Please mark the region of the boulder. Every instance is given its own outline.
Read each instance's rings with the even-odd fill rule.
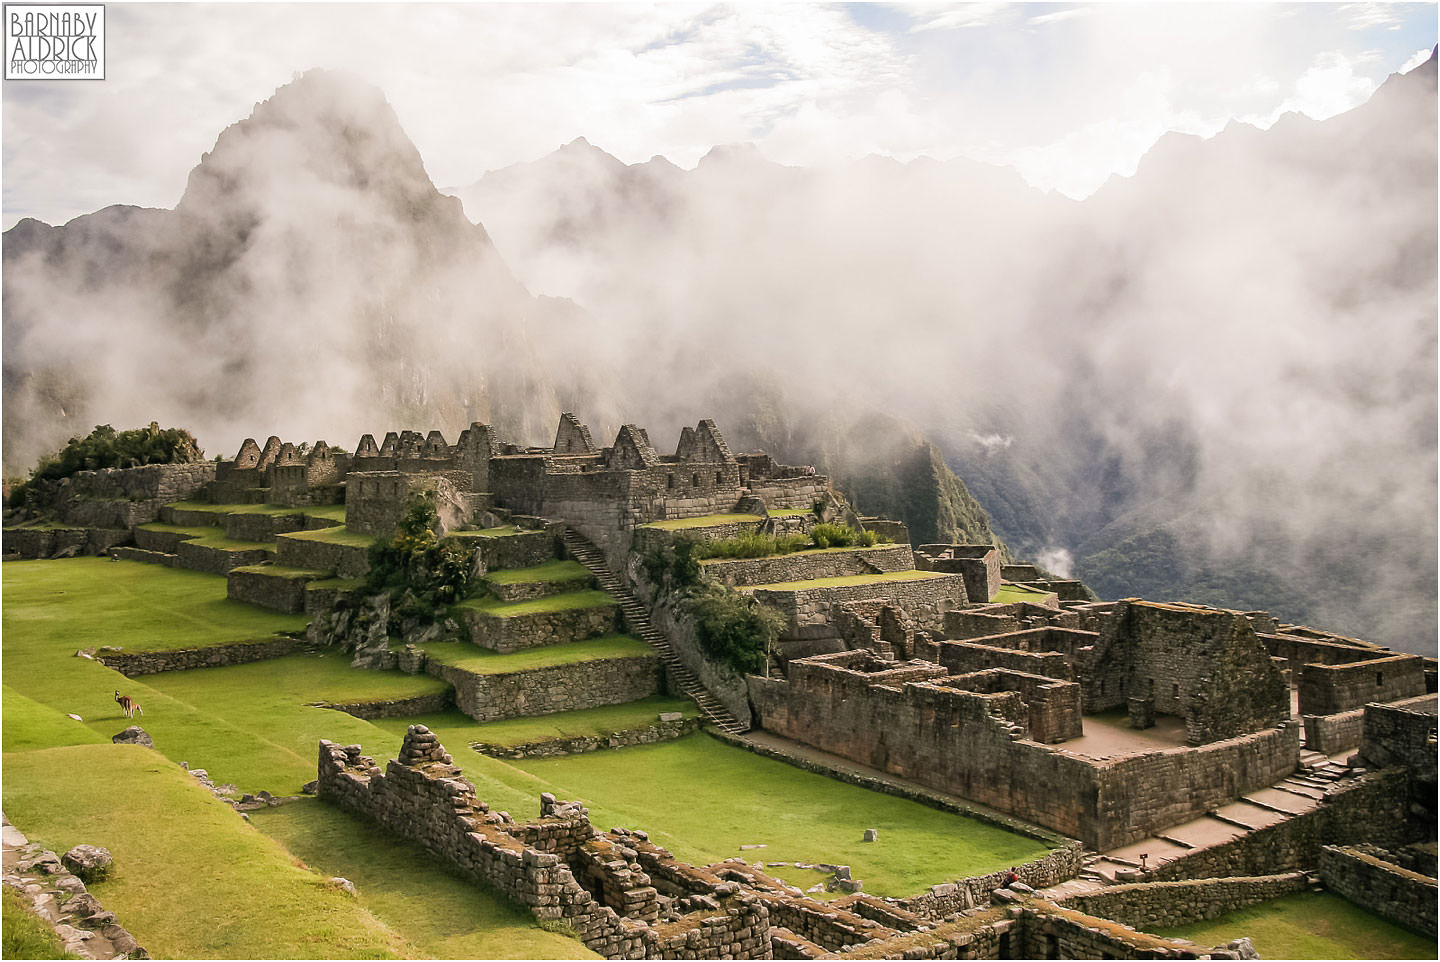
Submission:
[[[153,738],[140,726],[131,726],[111,737],[114,744],[136,744],[150,748],[154,748]]]
[[[113,856],[103,847],[82,844],[74,847],[64,854],[61,859],[63,865],[87,884],[103,879],[108,875],[113,863]]]
[[[872,828],[864,830],[862,842],[874,842],[878,840],[878,830]]]

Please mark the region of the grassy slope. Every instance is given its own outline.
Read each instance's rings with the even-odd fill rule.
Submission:
[[[117,860],[112,877],[89,888],[156,958],[372,958],[414,954],[402,938],[341,892],[326,886],[320,877],[296,865],[280,846],[256,831],[187,774],[148,748],[120,745],[85,745],[6,754],[3,804],[7,816],[33,840],[60,853],[79,843],[102,844]]]
[[[523,602],[503,602],[492,596],[486,596],[462,602],[455,607],[480,611],[496,617],[514,617],[524,615],[557,612],[614,605],[618,602],[606,592],[595,590],[585,590],[561,593]]]
[[[255,826],[326,876],[342,876],[357,885],[359,905],[401,930],[419,952],[434,958],[468,959],[532,959],[597,958],[580,941],[540,930],[523,910],[465,880],[438,870],[434,859],[416,844],[396,843],[374,825],[328,805],[308,799],[252,814]]]
[[[345,518],[345,505],[308,506],[299,508],[290,508],[266,504],[242,504],[220,505],[198,502],[175,502],[170,507],[193,511],[203,511],[217,514],[223,519],[224,514],[264,514],[281,516],[301,514],[310,517],[343,522]]]
[[[376,719],[374,725],[402,737],[410,724],[424,724],[439,736],[444,744],[456,749],[475,741],[511,746],[546,739],[607,735],[614,732],[644,727],[657,721],[660,712],[680,712],[688,717],[698,715],[698,709],[692,701],[661,696],[652,697],[624,704],[531,717],[524,717],[482,724],[455,710],[443,713],[394,719]]]
[[[602,659],[653,655],[655,651],[643,642],[627,635],[609,634],[584,641],[540,647],[502,655],[464,643],[426,645],[426,654],[438,662],[482,674],[497,674],[555,665]]]
[[[485,576],[485,580],[499,584],[533,583],[567,581],[590,577],[590,572],[576,561],[558,559],[534,567],[511,569],[503,569],[492,571]]]
[[[767,860],[822,862],[851,865],[853,876],[864,880],[867,893],[896,896],[913,894],[932,884],[1020,863],[1043,854],[1047,848],[1039,842],[909,801],[844,784],[728,746],[702,734],[662,744],[555,759],[526,760],[515,765],[544,781],[560,798],[584,800],[596,825],[646,829],[654,840],[684,859],[704,864],[741,854],[740,844],[765,843],[766,849],[742,854]],[[879,829],[879,843],[862,843],[865,828]],[[744,786],[744,791],[727,791],[723,786]]]
[[[824,587],[839,587],[902,581],[919,581],[953,576],[946,573],[914,570],[814,579],[749,586],[748,590],[800,590]]]
[[[3,889],[3,911],[0,915],[0,929],[3,933],[3,940],[0,944],[0,957],[8,959],[77,959],[81,956],[66,953],[59,938],[46,922],[30,912],[27,899],[23,899],[15,889],[5,885]]]
[[[139,526],[142,530],[191,535],[190,543],[223,550],[251,550],[262,549],[272,552],[276,549],[274,543],[240,541],[231,539],[225,536],[223,528],[212,526],[185,526],[171,525],[157,522]]]
[[[1219,945],[1240,937],[1250,937],[1261,958],[1320,959],[1435,959],[1438,943],[1433,939],[1410,932],[1329,893],[1298,893],[1210,920],[1181,927],[1151,930],[1153,934],[1189,940],[1203,946]]]
[[[333,527],[286,533],[284,537],[305,541],[312,541],[367,549],[378,539],[373,535],[352,531],[342,525]]]

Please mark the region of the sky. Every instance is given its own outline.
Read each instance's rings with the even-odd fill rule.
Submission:
[[[106,81],[5,81],[3,96],[3,228],[28,215],[56,224],[114,203],[173,208],[189,173],[221,131],[298,73],[314,67],[350,69],[384,91],[440,188],[468,186],[489,170],[533,160],[580,136],[630,164],[661,155],[688,169],[714,145],[750,142],[779,163],[822,167],[877,153],[898,159],[967,157],[1016,168],[1031,185],[1081,200],[1114,175],[1129,176],[1147,149],[1167,130],[1210,136],[1234,120],[1266,127],[1291,110],[1322,120],[1362,103],[1388,76],[1422,63],[1438,39],[1435,3],[955,4],[382,4],[300,3],[161,4],[114,2],[107,4]]]

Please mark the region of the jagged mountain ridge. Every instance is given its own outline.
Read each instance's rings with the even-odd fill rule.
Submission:
[[[1071,551],[1078,567],[1144,531],[1146,505],[1207,523],[1182,526],[1179,553],[1197,565],[1323,586],[1330,626],[1393,643],[1433,644],[1434,546],[1420,543],[1434,512],[1434,400],[1434,334],[1434,61],[1348,116],[1168,145],[1133,177],[1080,204],[1031,190],[1011,175],[960,164],[867,162],[821,172],[781,167],[740,151],[717,150],[692,172],[658,160],[626,168],[578,143],[555,191],[517,166],[500,196],[527,220],[481,215],[490,232],[463,223],[453,201],[439,200],[382,96],[331,76],[308,74],[242,136],[222,136],[184,201],[172,212],[113,208],[54,229],[26,221],[5,235],[6,463],[29,423],[47,425],[54,445],[97,420],[177,420],[209,438],[264,426],[293,437],[398,426],[455,428],[473,416],[496,421],[522,440],[542,442],[560,406],[580,410],[600,436],[641,410],[659,437],[701,412],[738,424],[757,403],[756,383],[771,383],[791,451],[882,411],[930,436],[994,514],[994,528],[1023,555]],[[1333,558],[1346,543],[1368,548],[1317,583],[1311,558]],[[48,310],[74,320],[64,334],[43,323]],[[579,302],[534,297],[505,269],[508,261],[530,289]],[[1269,515],[1281,534],[1256,534]]]
[[[873,410],[896,414],[933,438],[992,515],[994,528],[1022,555],[1070,556],[1080,576],[1100,579],[1114,595],[1157,589],[1153,574],[1126,580],[1154,552],[1116,550],[1118,544],[1151,545],[1158,530],[1183,564],[1169,564],[1164,594],[1212,602],[1265,599],[1284,617],[1313,620],[1393,644],[1434,647],[1435,302],[1435,59],[1419,68],[1388,80],[1364,106],[1322,122],[1289,115],[1265,131],[1235,123],[1210,140],[1170,133],[1151,149],[1132,178],[1116,178],[1084,203],[1039,194],[1008,173],[977,180],[978,169],[872,160],[826,171],[784,168],[750,152],[651,177],[656,162],[626,166],[590,144],[571,152],[569,175],[559,182],[540,175],[555,156],[493,173],[459,192],[529,283],[555,285],[601,318],[624,315],[667,346],[666,328],[684,324],[689,343],[672,347],[683,363],[702,355],[744,354],[723,375],[678,387],[681,392],[727,396],[742,421],[756,400],[733,386],[735,369],[783,387],[767,404],[784,411],[782,435],[803,451],[812,432],[845,428]],[[1341,557],[1327,579],[1313,560]],[[1344,544],[1379,545],[1344,558]],[[1185,522],[1158,525],[1157,510]]]
[[[345,445],[365,431],[438,426],[454,432],[474,418],[492,418],[519,434],[546,429],[561,405],[557,383],[571,404],[583,397],[587,377],[552,340],[531,338],[526,325],[561,333],[590,327],[574,304],[533,297],[509,272],[484,230],[465,219],[459,201],[436,191],[414,146],[381,93],[348,74],[311,70],[257,106],[251,116],[227,128],[194,169],[174,211],[111,207],[58,227],[23,220],[4,235],[5,466],[12,475],[98,421],[183,423],[226,453],[254,430],[274,430],[301,440],[340,430]],[[533,408],[490,410],[496,395],[529,397]],[[527,374],[543,366],[559,375],[554,382]]]

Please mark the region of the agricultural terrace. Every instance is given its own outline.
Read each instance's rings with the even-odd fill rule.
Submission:
[[[764,845],[764,860],[846,863],[871,893],[909,895],[935,883],[1020,862],[1042,855],[1045,845],[989,825],[814,775],[722,744],[701,733],[659,745],[516,763],[472,753],[469,742],[504,744],[621,730],[668,710],[694,711],[690,704],[662,698],[588,711],[480,725],[456,712],[368,721],[316,704],[388,701],[436,693],[444,684],[427,676],[356,670],[337,652],[303,653],[247,664],[127,678],[77,651],[107,647],[129,652],[177,650],[259,640],[303,630],[305,619],[228,601],[224,577],[132,562],[79,558],[3,565],[4,811],[33,840],[61,852],[82,841],[107,846],[117,857],[117,872],[93,891],[157,957],[586,957],[580,942],[541,928],[502,899],[437,871],[429,857],[314,799],[302,798],[243,820],[179,767],[204,768],[218,786],[292,796],[315,776],[318,739],[358,745],[382,763],[397,752],[407,725],[420,721],[438,733],[482,798],[522,819],[535,816],[541,791],[587,803],[596,824],[642,828],[683,859],[706,863],[740,854],[742,845]],[[434,658],[501,671],[550,659],[601,657],[646,649],[631,637],[610,637],[503,656],[462,645],[436,646]],[[136,700],[165,765],[149,749],[109,743],[129,723],[112,699],[117,688]],[[326,883],[331,876],[349,877],[360,889],[353,899]],[[878,828],[880,843],[860,843],[865,828]]]

